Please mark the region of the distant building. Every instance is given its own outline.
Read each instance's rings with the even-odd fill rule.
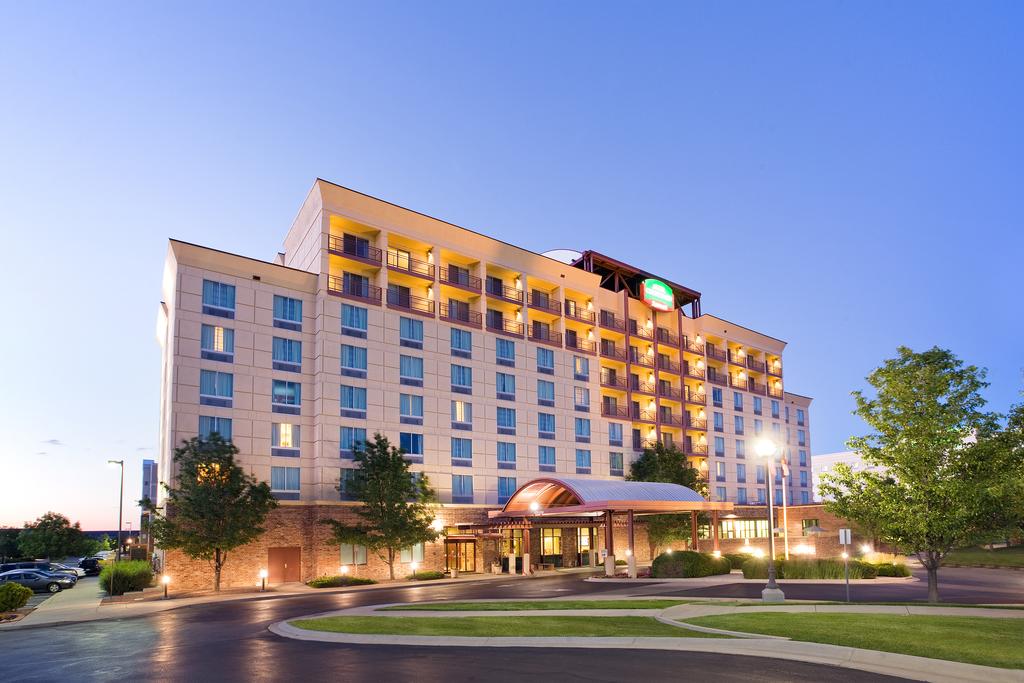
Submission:
[[[142,469],[142,498],[147,498],[155,503],[158,496],[158,467],[156,461],[149,459],[144,459]],[[144,509],[141,514],[139,532],[147,548],[149,548],[149,540],[148,536],[149,524],[149,513]]]
[[[812,455],[811,461],[814,497],[816,501],[827,500],[820,492],[821,475],[831,470],[838,464],[846,464],[854,471],[871,470],[880,471],[881,467],[867,465],[860,454],[855,451],[845,451],[833,453]]]

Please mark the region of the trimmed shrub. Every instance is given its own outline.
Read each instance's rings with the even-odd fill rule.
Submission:
[[[420,571],[409,575],[408,579],[413,580],[433,580],[445,578],[444,572],[438,571]]]
[[[786,560],[776,559],[776,576],[780,579],[843,579],[845,575],[844,564],[842,560],[830,559],[794,559]],[[878,574],[876,566],[856,560],[849,560],[849,575],[851,579],[874,579]],[[743,564],[744,578],[767,579],[767,559],[752,558]]]
[[[152,585],[153,581],[153,570],[148,562],[139,560],[106,563],[101,570],[99,580],[101,587],[110,595],[122,595],[126,592],[135,591],[140,591]]]
[[[732,569],[742,569],[743,563],[748,559],[750,559],[750,555],[741,553],[726,553],[721,556],[731,561],[730,562]]]
[[[626,566],[628,563],[628,561],[623,559],[616,559],[614,564],[616,565],[614,566]]]
[[[768,560],[764,558],[748,557],[741,566],[742,572],[745,579],[767,579],[768,571]],[[775,564],[776,578],[782,578],[783,560],[776,559]]]
[[[905,564],[889,563],[880,563],[875,565],[877,572],[877,576],[884,577],[908,577],[912,574]]]
[[[307,582],[307,585],[314,588],[323,588],[342,587],[373,584],[377,583],[375,580],[367,578],[342,575],[336,576],[327,576],[319,577]]]
[[[671,553],[664,553],[658,556],[652,563],[651,574],[653,578],[692,578],[723,574],[728,574],[731,570],[731,563],[726,557],[717,558],[712,555],[691,551],[680,551]]]
[[[12,582],[8,582],[0,585],[0,612],[9,612],[23,607],[33,595],[33,591],[31,589]]]

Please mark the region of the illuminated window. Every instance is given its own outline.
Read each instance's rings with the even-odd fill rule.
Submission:
[[[585,357],[575,356],[573,358],[574,376],[576,379],[585,380],[589,379],[589,359]]]
[[[201,325],[201,358],[225,362],[233,362],[234,340],[234,330],[219,326]]]
[[[588,388],[584,387],[578,387],[574,387],[574,406],[578,409],[584,409],[589,410],[590,404],[590,393]]]
[[[272,426],[272,455],[298,455],[298,450],[300,446],[300,426],[295,424],[285,423],[274,423]],[[278,452],[280,449],[285,449],[292,452]]]
[[[553,555],[560,556],[562,552],[561,547],[561,528],[541,528],[541,555],[546,556]]]
[[[472,420],[472,404],[466,401],[460,400],[453,400],[451,403],[451,419],[454,424],[471,426]]]

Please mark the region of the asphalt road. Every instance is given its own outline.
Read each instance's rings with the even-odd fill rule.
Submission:
[[[561,681],[614,681],[637,680],[850,681],[887,680],[880,676],[823,665],[750,657],[651,651],[507,648],[424,648],[344,645],[283,639],[267,631],[267,625],[283,619],[359,605],[451,599],[548,597],[633,590],[620,584],[585,583],[578,574],[546,578],[413,587],[291,597],[270,597],[187,607],[150,616],[0,633],[0,680],[9,683],[17,681],[111,680],[198,681],[391,681],[524,681],[543,677]]]

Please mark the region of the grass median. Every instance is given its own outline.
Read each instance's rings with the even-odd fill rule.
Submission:
[[[874,614],[804,613],[774,613],[754,612],[687,619],[687,623],[714,628],[787,637],[795,640],[845,646],[998,667],[1018,669],[1024,668],[1024,619],[944,616],[910,616]]]
[[[495,637],[720,637],[662,623],[647,617],[590,617],[576,616],[514,617],[409,617],[338,616],[312,619],[302,619],[289,622],[293,626],[307,630],[344,633],[392,635]]]
[[[687,603],[683,600],[661,599],[652,599],[648,600],[568,600],[546,601],[508,601],[474,602],[415,603],[383,608],[379,611],[513,611],[536,610],[586,610],[609,609],[661,609]]]
[[[953,551],[944,558],[944,563],[953,564],[983,566],[1018,567],[1024,567],[1024,545],[990,550],[978,547]]]

